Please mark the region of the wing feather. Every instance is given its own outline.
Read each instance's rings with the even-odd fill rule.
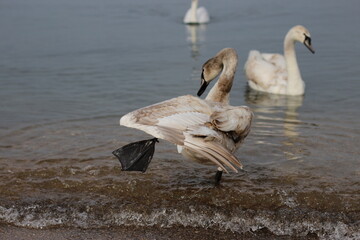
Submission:
[[[236,168],[233,166],[235,166],[242,169],[242,165],[238,159],[228,150],[219,143],[217,142],[211,141],[207,141],[203,139],[189,136],[188,135],[185,139],[184,146],[191,149],[192,150],[202,150],[198,153],[200,154],[207,158],[210,156],[218,161],[217,165],[221,167],[223,170],[227,172],[227,171],[224,166],[225,165],[235,172],[238,172]]]
[[[227,169],[225,167],[220,161],[210,154],[203,150],[203,148],[202,148],[197,145],[190,142],[186,143],[187,146],[186,147],[190,149],[196,153],[204,157],[214,163],[227,173],[228,173]]]
[[[271,87],[272,88],[281,88],[286,87],[287,75],[286,66],[285,61],[283,56],[279,54],[262,54],[258,51],[252,49],[249,54],[247,61],[245,64],[244,68],[250,87],[262,91],[272,91]]]
[[[234,107],[228,106],[228,107],[220,109],[216,111],[210,116],[210,120],[215,127],[220,130],[224,132],[235,132],[239,135],[243,134],[246,130],[250,128],[251,123],[253,115],[252,111],[248,107],[244,106],[240,107]]]
[[[183,145],[184,139],[183,132],[190,126],[201,125],[209,121],[212,110],[208,104],[204,100],[190,95],[186,95],[165,101],[136,110],[125,115],[120,120],[120,125],[129,127],[139,129],[155,137],[166,140],[178,145]]]

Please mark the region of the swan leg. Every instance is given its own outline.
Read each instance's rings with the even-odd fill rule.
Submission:
[[[217,169],[217,171],[215,177],[215,185],[219,185],[220,183],[223,171],[220,167]]]

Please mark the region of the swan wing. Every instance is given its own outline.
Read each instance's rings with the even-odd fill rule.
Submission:
[[[190,95],[186,95],[168,100],[146,107],[136,110],[125,115],[120,120],[120,125],[139,129],[158,138],[166,140],[178,145],[183,145],[185,137],[183,133],[186,131],[189,126],[201,125],[208,122],[212,111],[208,104],[204,100]]]
[[[208,12],[205,7],[199,7],[197,10],[197,19],[199,23],[208,23],[210,19]]]
[[[207,141],[206,138],[196,137],[190,134],[184,134],[186,135],[184,143],[184,149],[190,149],[190,151],[195,153],[201,157],[201,158],[205,158],[209,160],[215,164],[226,172],[228,172],[226,168],[227,167],[234,171],[234,172],[238,172],[236,167],[242,169],[242,165],[238,159],[226,148],[220,143],[216,141]]]
[[[227,172],[226,166],[237,173],[236,167],[242,168],[241,162],[221,143],[224,141],[224,134],[211,124],[211,117],[213,112],[212,105],[201,99],[193,96],[188,95],[175,98],[133,111],[123,116],[120,120],[120,125],[129,127],[139,129],[158,138],[166,140],[196,153],[200,158],[209,160]],[[233,117],[236,115],[228,115]]]
[[[247,106],[235,107],[215,103],[214,110],[210,117],[210,122],[206,123],[202,128],[197,126],[188,128],[185,134],[185,139],[184,144],[185,148],[190,148],[194,151],[212,161],[225,171],[227,171],[225,167],[227,167],[236,172],[237,172],[236,167],[243,168],[240,162],[232,153],[238,148],[248,134],[250,130],[253,113]]]
[[[210,118],[211,123],[219,130],[226,133],[227,136],[235,145],[242,142],[248,134],[250,130],[253,114],[251,110],[247,106],[243,106],[237,107],[229,106],[224,108],[219,109],[213,112]]]
[[[279,72],[282,68],[285,72],[286,66],[286,64],[284,56],[280,54],[275,53],[262,53],[261,55],[264,60],[274,65],[278,70]]]
[[[255,50],[250,51],[248,59],[244,67],[245,73],[248,79],[249,86],[256,90],[263,91],[276,91],[281,91],[282,88],[286,88],[286,80],[287,78],[286,69],[281,67],[285,65],[285,61],[281,59],[280,55],[276,54],[276,55],[265,54],[265,56],[259,52]],[[271,59],[273,61],[267,61]],[[279,60],[277,63],[276,59]]]
[[[191,21],[191,9],[192,8],[188,9],[184,17],[183,22],[186,23],[190,23]]]

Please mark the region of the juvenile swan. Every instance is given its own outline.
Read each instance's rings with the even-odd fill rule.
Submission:
[[[291,28],[286,35],[284,41],[284,56],[280,54],[269,54],[263,53],[263,54],[256,50],[250,51],[247,62],[245,64],[244,69],[250,87],[256,90],[266,92],[277,94],[292,95],[303,95],[305,91],[305,84],[301,77],[300,71],[297,62],[295,50],[295,42],[297,41],[302,42],[313,54],[315,52],[311,45],[311,40],[309,31],[303,26],[298,25]]]
[[[184,17],[183,22],[186,24],[199,24],[208,23],[210,19],[207,10],[206,11],[205,7],[198,7],[198,0],[192,0],[191,7],[186,13]]]
[[[230,48],[226,48],[218,52],[216,56],[208,60],[203,66],[201,81],[201,87],[198,93],[198,97],[204,92],[209,83],[221,73],[218,81],[210,91],[205,100],[189,95],[181,96],[146,107],[136,110],[125,115],[120,120],[120,125],[139,129],[158,138],[166,140],[178,146],[178,152],[187,158],[194,161],[206,164],[210,163],[218,166],[218,170],[216,179],[217,183],[220,181],[222,171],[228,172],[229,169],[237,173],[237,168],[242,168],[242,164],[233,154],[249,133],[253,114],[251,110],[245,106],[234,107],[229,105],[229,95],[232,85],[237,65],[238,58],[235,50]]]

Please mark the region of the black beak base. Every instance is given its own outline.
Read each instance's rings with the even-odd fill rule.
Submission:
[[[209,84],[210,83],[206,82],[203,78],[202,81],[202,83],[200,89],[198,91],[197,95],[200,97],[204,92]]]
[[[306,47],[307,47],[314,55],[315,51],[312,47],[311,42],[311,38],[306,35],[305,34],[305,38],[304,42],[303,42]]]

